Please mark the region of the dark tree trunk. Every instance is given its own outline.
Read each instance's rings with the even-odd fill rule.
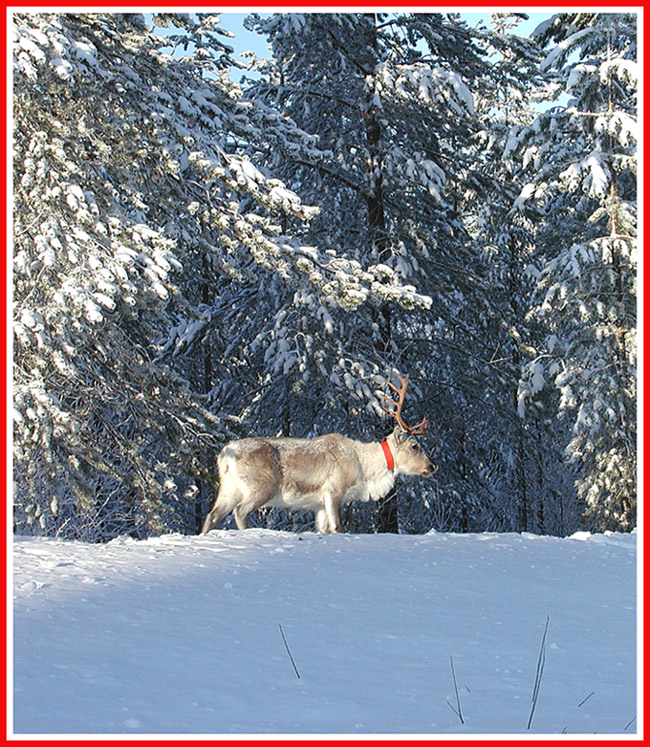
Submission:
[[[214,487],[210,484],[203,480],[197,478],[196,483],[198,490],[198,499],[195,503],[194,512],[194,527],[196,535],[201,532],[205,516],[215,500]],[[202,377],[202,391],[205,396],[213,389],[213,368],[210,350],[207,340],[205,340],[202,349],[203,364]],[[203,277],[201,283],[201,302],[208,307],[213,301],[213,295],[210,282],[211,272],[208,259],[204,255],[203,260]],[[207,465],[209,458],[206,453],[204,461],[207,470],[213,469],[216,475],[216,464]]]
[[[529,516],[529,501],[526,468],[526,458],[522,428],[520,426],[518,434],[516,465],[517,482],[518,490],[518,531],[523,532],[528,530]]]
[[[368,194],[367,198],[369,237],[373,254],[381,263],[389,259],[390,253],[386,231],[385,201],[383,183],[382,131],[374,103],[375,89],[374,82],[369,82],[366,94],[366,108],[364,112],[368,174]],[[377,505],[375,529],[377,533],[399,533],[399,528],[396,492],[394,488],[388,495],[378,501]],[[392,335],[391,322],[391,309],[389,304],[385,303],[376,310],[374,316],[379,328],[378,354],[381,360],[390,360],[389,353]],[[374,54],[373,65],[377,64],[379,56],[375,14],[366,14],[373,26],[370,33],[372,34],[371,44]],[[384,432],[379,439],[386,438]]]

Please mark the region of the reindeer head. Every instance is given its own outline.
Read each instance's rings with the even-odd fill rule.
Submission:
[[[408,426],[402,418],[401,413],[408,385],[408,375],[403,378],[398,376],[402,387],[396,387],[389,380],[388,385],[399,396],[397,401],[382,395],[393,407],[383,409],[388,415],[396,420],[398,425],[386,440],[393,455],[396,472],[414,475],[429,476],[435,473],[437,467],[421,449],[414,436],[426,433],[428,429],[427,419],[425,418],[415,426]]]

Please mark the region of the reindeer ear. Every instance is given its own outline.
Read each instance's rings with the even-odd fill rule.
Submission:
[[[400,445],[406,441],[409,437],[409,433],[405,430],[398,426],[394,429],[393,434],[396,444]]]

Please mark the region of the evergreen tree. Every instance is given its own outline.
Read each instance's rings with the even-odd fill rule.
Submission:
[[[221,289],[241,283],[254,288],[277,278],[296,289],[308,289],[352,310],[365,301],[395,293],[375,273],[295,240],[294,227],[314,215],[281,181],[262,173],[242,148],[257,142],[286,153],[298,148],[312,156],[313,139],[270,108],[244,101],[240,89],[229,80],[230,52],[216,14],[157,16],[157,22],[171,27],[171,35],[156,35],[138,14],[16,14],[14,32],[14,144],[15,456],[16,528],[100,540],[128,530],[139,536],[177,528],[192,530],[202,511],[188,499],[196,493],[195,476],[211,477],[214,449],[233,429],[211,415],[200,395],[213,388],[213,381],[199,388],[173,356],[192,347],[209,329],[214,300],[222,306],[229,296],[217,297]],[[218,331],[232,348],[239,331],[222,327]],[[203,358],[203,374],[210,377],[211,360]]]
[[[476,134],[475,162],[466,174],[461,211],[469,231],[488,269],[485,280],[489,290],[481,310],[485,321],[481,335],[489,347],[481,366],[483,402],[472,410],[478,436],[469,469],[477,475],[471,493],[485,496],[474,510],[481,528],[564,534],[576,528],[578,516],[570,472],[561,462],[560,432],[551,402],[544,410],[531,409],[525,419],[519,405],[521,376],[534,354],[544,326],[526,318],[535,281],[533,262],[537,222],[534,216],[510,211],[513,203],[525,183],[517,147],[517,135],[530,126],[535,114],[532,101],[545,89],[546,80],[539,70],[541,55],[533,41],[514,34],[522,14],[493,14],[490,29],[480,27],[494,62],[476,104],[482,129]],[[456,433],[462,433],[462,424],[457,424]]]
[[[168,531],[196,531],[213,496],[215,450],[239,434],[311,436],[334,430],[364,440],[381,440],[392,426],[383,417],[381,396],[395,373],[411,374],[405,420],[428,417],[433,433],[421,440],[440,467],[434,482],[411,481],[378,506],[351,504],[343,521],[354,531],[573,531],[582,505],[589,529],[631,529],[635,524],[636,18],[628,13],[565,13],[553,17],[535,31],[540,48],[511,32],[521,14],[494,14],[491,25],[470,29],[455,13],[280,13],[247,22],[269,38],[274,58],[253,63],[260,79],[232,83],[233,52],[218,14],[160,14],[150,17],[113,13],[19,13],[14,15],[14,454],[16,530],[101,541],[127,531],[137,537]],[[304,527],[308,518],[274,510],[257,520],[269,526]],[[556,102],[541,114],[530,107],[535,96]]]
[[[532,47],[502,31],[471,30],[454,14],[291,14],[252,19],[250,25],[269,36],[274,59],[257,65],[263,79],[252,87],[248,96],[284,109],[300,127],[317,135],[323,155],[318,161],[296,152],[290,160],[271,152],[268,161],[289,186],[321,210],[307,228],[309,241],[337,249],[363,263],[374,262],[399,281],[409,282],[432,300],[428,306],[405,309],[389,302],[350,317],[328,313],[326,329],[334,329],[338,348],[333,351],[317,317],[310,322],[309,335],[322,351],[328,373],[318,388],[346,387],[371,401],[373,421],[380,411],[377,396],[393,368],[412,373],[413,391],[432,422],[442,423],[434,437],[441,466],[438,489],[423,500],[411,501],[410,490],[422,493],[422,485],[404,489],[400,497],[401,527],[420,531],[444,514],[443,528],[472,529],[489,514],[495,519],[495,489],[482,477],[480,463],[485,461],[483,423],[494,421],[495,405],[490,399],[496,372],[491,360],[501,343],[485,333],[493,316],[489,271],[490,258],[472,237],[471,225],[490,184],[482,148],[474,138],[482,129],[476,102],[503,97],[525,67],[528,72],[536,59]],[[281,312],[283,337],[291,339],[304,330],[305,310],[289,298]],[[398,531],[397,517],[389,502],[374,526]],[[340,411],[339,429],[359,427],[358,412]],[[512,376],[507,418],[512,418],[519,373]],[[486,58],[496,50],[500,56],[498,67]],[[372,420],[363,419],[364,430],[373,429]]]
[[[570,99],[567,105],[551,108],[518,136],[529,179],[515,203],[517,210],[542,210],[537,262],[540,271],[533,315],[546,325],[546,343],[531,362],[522,385],[522,396],[534,404],[546,380],[554,383],[560,394],[560,414],[572,418],[572,435],[565,451],[578,472],[576,487],[587,507],[585,518],[588,528],[628,530],[636,526],[636,393],[635,294],[636,258],[636,105],[637,76],[636,17],[632,14],[602,13],[557,14],[537,30],[537,38],[551,45],[541,67],[551,73]]]

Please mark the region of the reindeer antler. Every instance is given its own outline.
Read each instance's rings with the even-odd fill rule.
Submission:
[[[408,385],[409,376],[403,377],[398,375],[401,385],[399,388],[395,386],[389,381],[387,381],[388,386],[399,396],[397,401],[385,395],[381,395],[384,399],[391,403],[392,408],[382,407],[383,410],[391,417],[395,418],[400,427],[411,435],[418,435],[426,433],[428,429],[428,423],[425,417],[421,422],[414,426],[408,426],[402,419],[401,413]]]

